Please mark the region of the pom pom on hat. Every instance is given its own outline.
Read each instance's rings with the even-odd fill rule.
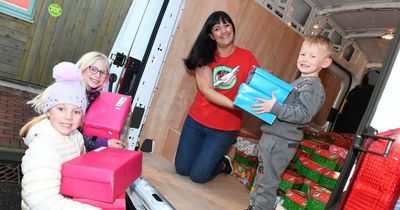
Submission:
[[[59,104],[70,104],[75,105],[80,108],[85,112],[87,108],[87,103],[86,92],[82,85],[80,81],[81,75],[80,69],[75,64],[68,62],[62,62],[53,67],[53,78],[55,79],[55,83],[48,87],[44,105],[43,112],[44,114],[53,107]]]
[[[67,81],[80,81],[81,75],[80,77],[80,72],[79,68],[75,64],[68,62],[62,62],[53,67],[53,78],[54,78],[56,82]]]

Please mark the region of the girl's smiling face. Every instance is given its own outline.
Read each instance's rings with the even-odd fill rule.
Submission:
[[[49,111],[49,119],[52,126],[59,132],[63,135],[69,135],[81,125],[81,123],[83,115],[83,111],[78,106],[70,104],[59,104],[52,107]]]
[[[82,72],[82,78],[84,83],[87,88],[92,89],[99,89],[103,87],[105,83],[108,79],[108,75],[109,73],[107,69],[107,65],[101,60],[96,60],[92,65],[85,67]]]

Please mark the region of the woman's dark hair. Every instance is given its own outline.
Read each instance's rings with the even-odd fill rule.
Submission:
[[[225,24],[225,23],[229,23],[233,26],[233,31],[235,34],[235,28],[234,24],[232,20],[228,14],[222,11],[216,11],[211,14],[206,21],[193,46],[187,58],[184,59],[184,63],[189,70],[193,70],[213,62],[214,60],[214,54],[217,48],[215,40],[211,39],[210,35],[213,26],[217,24],[221,21]]]

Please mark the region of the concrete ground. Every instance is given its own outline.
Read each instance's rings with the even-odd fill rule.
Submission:
[[[21,194],[20,196],[21,191],[21,187],[19,183],[14,183],[0,182],[0,203],[1,209],[6,210],[14,210],[21,209]]]

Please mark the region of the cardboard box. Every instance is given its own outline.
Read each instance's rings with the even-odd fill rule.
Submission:
[[[125,192],[118,196],[118,197],[113,203],[109,203],[105,202],[97,201],[89,199],[78,198],[74,198],[72,199],[81,203],[88,204],[102,209],[103,210],[124,210],[126,209],[126,205]]]
[[[121,195],[142,173],[142,151],[135,151],[101,147],[72,160],[65,162],[62,166],[62,173],[61,194],[72,197],[90,199],[98,201],[113,203],[117,197]]]

